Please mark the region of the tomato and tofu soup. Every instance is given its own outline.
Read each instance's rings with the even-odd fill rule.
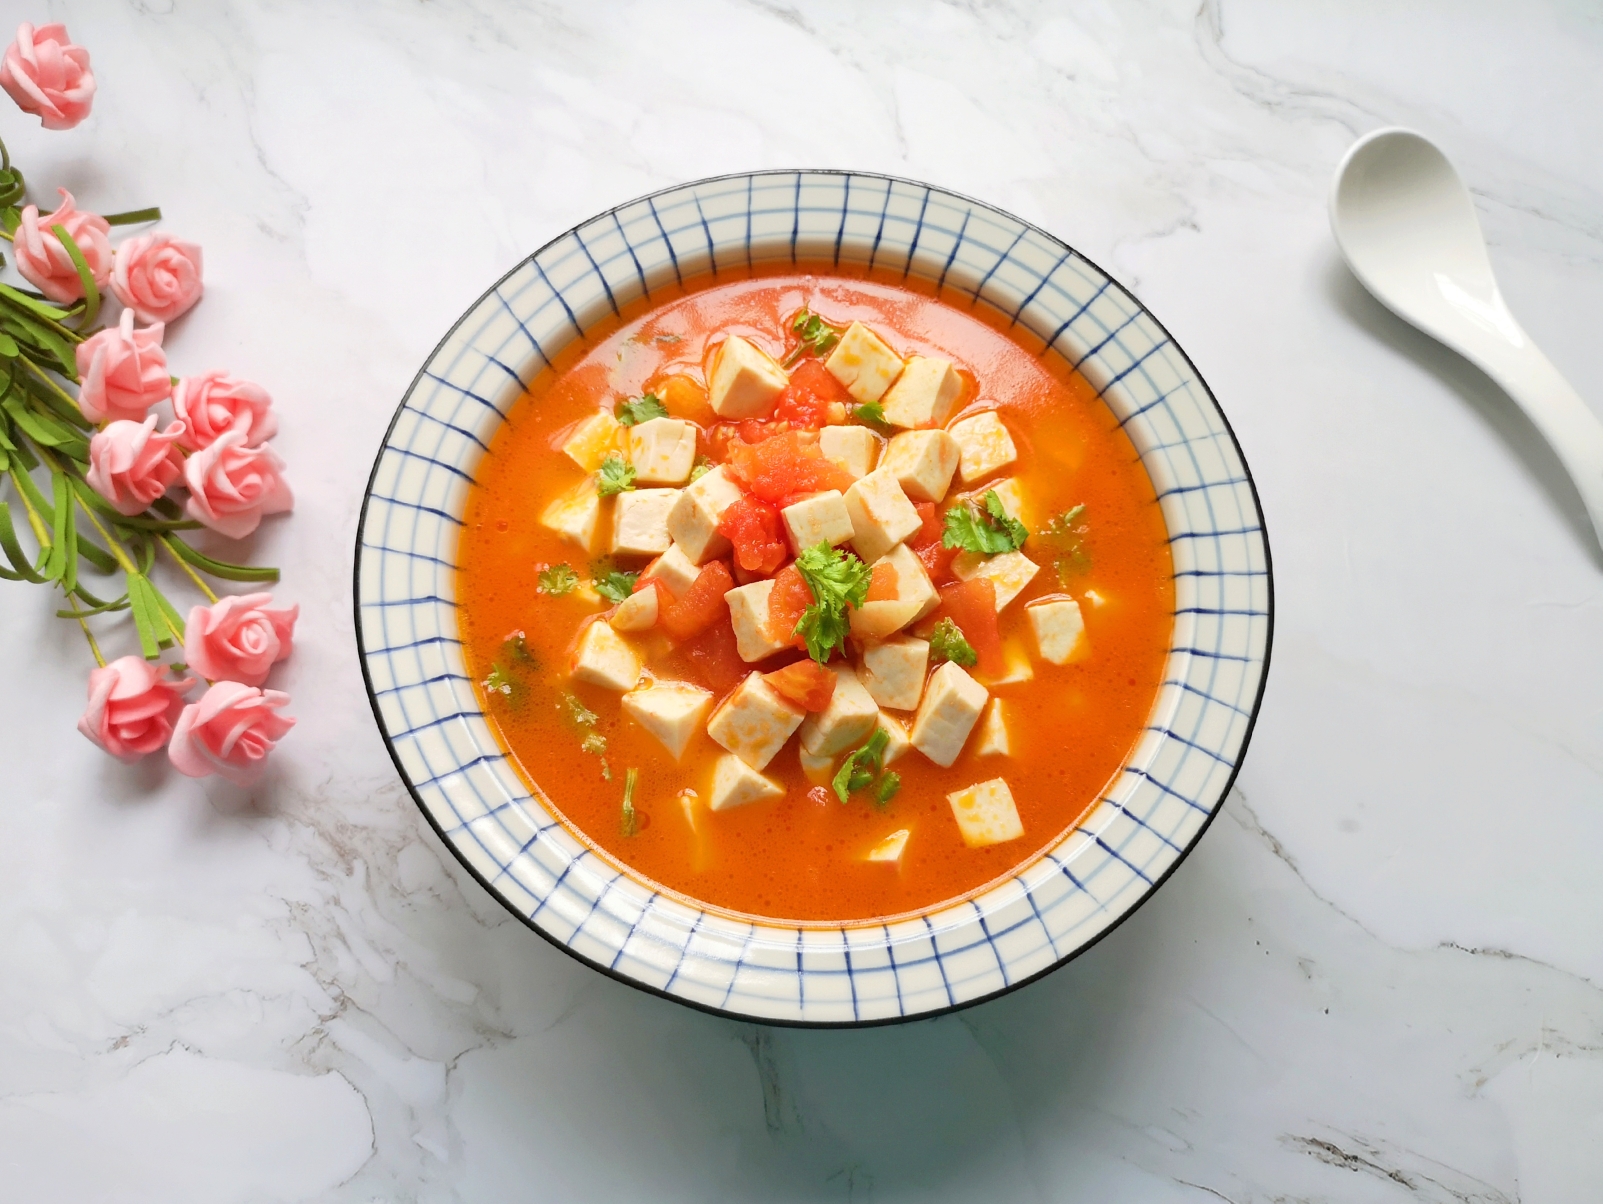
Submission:
[[[589,845],[667,891],[731,912],[801,923],[869,921],[925,909],[983,889],[1053,845],[1097,802],[1142,732],[1159,686],[1173,621],[1172,563],[1151,480],[1110,410],[1059,356],[1023,344],[980,308],[904,281],[794,270],[718,276],[660,292],[570,345],[514,405],[476,470],[459,549],[458,597],[467,664],[502,743],[539,794]]]

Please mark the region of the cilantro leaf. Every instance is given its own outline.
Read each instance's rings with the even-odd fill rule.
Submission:
[[[575,694],[565,693],[559,708],[565,710],[568,720],[576,726],[585,727],[594,726],[600,717],[588,708]]]
[[[1042,535],[1057,551],[1054,567],[1063,585],[1067,588],[1072,577],[1085,573],[1091,568],[1091,559],[1084,540],[1090,529],[1083,519],[1086,506],[1079,504],[1051,519]]]
[[[632,593],[639,576],[639,571],[623,571],[603,565],[592,566],[592,584],[598,594],[614,604],[621,604]]]
[[[616,452],[605,458],[600,466],[597,479],[597,491],[599,496],[604,497],[612,496],[621,492],[635,490],[634,482],[637,474],[635,467]]]
[[[578,575],[571,566],[565,563],[559,563],[542,570],[539,575],[539,592],[552,596],[562,596],[572,591],[579,583]]]
[[[882,403],[875,401],[850,407],[848,412],[851,419],[871,428],[883,435],[890,435],[893,431],[886,419]]]
[[[899,774],[893,771],[885,771],[881,777],[875,789],[875,801],[878,806],[886,806],[900,789],[901,781]]]
[[[635,836],[639,830],[639,819],[633,803],[633,796],[638,782],[639,770],[632,767],[626,770],[620,827],[621,835],[626,838]]]
[[[525,634],[521,629],[508,634],[502,645],[502,650],[511,661],[531,666],[538,670],[538,659],[527,644]]]
[[[712,470],[716,466],[710,457],[704,454],[697,456],[691,471],[690,482],[695,482]]]
[[[977,653],[969,643],[958,625],[950,617],[939,620],[929,638],[931,659],[950,661],[964,668],[973,667],[977,662]]]
[[[832,780],[832,789],[843,804],[849,802],[850,793],[870,787],[877,778],[881,778],[883,753],[888,744],[888,734],[883,727],[877,729],[864,745],[847,756]],[[884,775],[896,778],[896,785],[889,788],[885,801],[899,788],[899,778],[895,775]]]
[[[802,551],[794,564],[811,591],[815,602],[806,608],[794,631],[803,636],[810,656],[820,664],[824,664],[835,649],[843,646],[849,629],[847,608],[862,605],[865,600],[871,574],[871,569],[854,555],[831,547],[826,541]]]
[[[608,742],[606,737],[598,732],[592,731],[586,734],[581,741],[581,750],[585,752],[600,756],[607,752]]]
[[[645,421],[668,416],[668,410],[656,395],[648,393],[636,398],[628,398],[618,404],[615,414],[617,420],[623,427],[631,427]]]
[[[796,316],[791,325],[791,330],[799,335],[800,341],[781,366],[788,368],[808,350],[821,358],[839,342],[840,331],[804,307]]]
[[[1029,533],[1022,523],[1008,516],[997,492],[993,489],[985,493],[983,509],[966,500],[948,510],[944,519],[943,546],[980,554],[994,554],[1015,551],[1026,541]]]
[[[487,676],[480,684],[487,694],[499,694],[506,697],[510,697],[513,691],[514,685],[508,673],[499,663],[495,663]]]

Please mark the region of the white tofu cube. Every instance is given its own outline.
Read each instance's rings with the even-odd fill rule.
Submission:
[[[986,494],[993,490],[997,493],[1004,511],[1009,517],[1030,524],[1025,517],[1025,501],[1023,491],[1017,479],[1009,477],[993,482],[965,496],[977,507],[984,509]]]
[[[598,470],[603,460],[617,448],[617,436],[622,428],[611,413],[598,412],[578,424],[562,445],[562,451],[567,455],[585,472],[592,473]]]
[[[712,715],[707,730],[713,740],[757,770],[764,769],[806,717],[806,712],[781,696],[754,671],[729,696]]]
[[[710,407],[721,417],[736,420],[760,418],[768,414],[778,396],[789,384],[787,374],[771,357],[742,336],[732,334],[719,346],[709,379],[708,394]]]
[[[908,360],[900,376],[884,397],[883,404],[886,422],[899,427],[912,428],[944,425],[963,389],[963,381],[949,360],[912,355]]]
[[[881,468],[859,479],[846,492],[844,501],[853,527],[852,545],[865,563],[872,563],[919,530],[922,524],[919,514],[908,499],[895,475]]]
[[[887,736],[887,743],[882,756],[882,764],[888,766],[906,754],[912,748],[908,725],[899,718],[882,713],[879,722],[879,729],[885,731]]]
[[[1024,610],[1030,621],[1041,657],[1054,664],[1063,665],[1082,658],[1088,650],[1082,613],[1078,601],[1067,595],[1047,595],[1028,604]]]
[[[922,696],[929,657],[929,641],[902,634],[879,643],[868,644],[863,650],[859,678],[866,690],[881,707],[910,711],[916,709]]]
[[[823,428],[819,437],[819,447],[822,454],[856,478],[865,476],[874,469],[880,452],[881,439],[875,432],[861,425],[831,425]]]
[[[600,513],[600,499],[597,493],[594,476],[586,478],[573,488],[560,495],[546,506],[539,517],[541,525],[559,534],[588,552],[592,546]]]
[[[801,747],[814,756],[834,756],[864,743],[878,725],[879,711],[873,698],[860,682],[849,663],[837,662],[827,667],[836,675],[836,685],[828,705],[823,711],[807,715],[800,727]]]
[[[876,334],[860,322],[852,322],[824,363],[825,368],[836,377],[858,403],[879,401],[903,369],[902,359]]]
[[[959,462],[958,444],[952,436],[941,430],[915,430],[898,433],[891,438],[880,468],[895,475],[908,498],[920,501],[939,502],[945,497]]]
[[[833,778],[835,758],[831,755],[816,755],[811,753],[804,747],[798,747],[799,762],[805,776],[815,785],[828,785]]]
[[[1008,429],[994,411],[986,411],[952,424],[949,432],[959,445],[959,475],[965,485],[976,481],[1016,461],[1017,451]]]
[[[894,831],[873,846],[866,855],[866,860],[870,862],[899,864],[911,831],[905,828]]]
[[[743,661],[754,662],[762,660],[791,646],[790,641],[774,639],[769,624],[770,609],[769,602],[774,583],[772,579],[764,579],[728,591],[724,596],[729,608],[731,619],[737,642],[737,650]]]
[[[618,494],[614,503],[612,549],[616,554],[656,556],[665,553],[673,543],[667,527],[668,514],[677,501],[681,491],[676,489],[640,489]]]
[[[641,574],[641,580],[660,579],[675,598],[680,598],[699,575],[699,570],[677,543],[672,543],[664,553],[650,564]]]
[[[630,462],[636,470],[636,485],[681,485],[688,481],[694,462],[697,443],[697,428],[692,422],[660,416],[628,428],[628,450]]]
[[[742,491],[726,474],[723,466],[718,466],[684,488],[668,516],[668,532],[692,563],[698,566],[730,550],[730,542],[715,529],[725,510],[742,496]]]
[[[995,778],[950,794],[947,797],[964,842],[968,847],[975,848],[1011,841],[1024,835],[1024,829],[1010,790],[1004,779]]]
[[[937,765],[948,768],[954,763],[978,720],[988,697],[988,691],[959,666],[949,661],[943,663],[930,677],[910,731],[911,744]]]
[[[842,494],[835,490],[829,490],[811,496],[782,509],[781,514],[794,551],[798,554],[805,549],[823,542],[835,547],[853,538],[854,528]]]
[[[896,546],[875,565],[875,572],[895,571],[896,599],[903,602],[913,602],[917,604],[913,622],[936,610],[940,600],[938,592],[932,583],[923,563],[905,543]],[[889,569],[881,569],[880,564],[886,565]]]
[[[658,616],[658,590],[648,587],[630,594],[622,603],[618,604],[608,621],[616,632],[637,632],[647,630],[655,626]]]
[[[571,675],[574,680],[621,692],[632,689],[639,680],[643,660],[637,651],[605,621],[595,621],[587,624],[580,638],[572,660]]]
[[[918,607],[914,602],[885,599],[870,601],[849,611],[849,627],[852,637],[862,642],[885,640],[916,620]]]
[[[952,560],[952,572],[961,580],[966,581],[976,577],[988,578],[994,583],[996,606],[999,613],[1024,590],[1037,574],[1040,567],[1021,552],[1015,551],[986,556],[977,553],[961,552]]]
[[[1019,684],[1034,680],[1033,666],[1028,652],[1020,640],[1009,637],[1002,642],[1002,658],[1003,668],[1000,675],[993,677],[980,677],[981,682],[989,687]]]
[[[713,695],[708,691],[685,682],[666,681],[648,684],[625,693],[620,701],[624,711],[638,724],[657,739],[677,761],[681,758],[690,740],[700,728],[713,702]]]
[[[709,807],[712,811],[719,812],[750,803],[782,797],[785,792],[784,788],[747,765],[740,757],[726,753],[715,761]]]
[[[1011,744],[1009,731],[1004,712],[1004,701],[1000,698],[993,698],[989,703],[980,724],[975,746],[975,756],[1011,755]]]

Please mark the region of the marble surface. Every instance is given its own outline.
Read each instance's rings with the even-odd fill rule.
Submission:
[[[1329,172],[1352,137],[1379,124],[1411,123],[1442,142],[1472,185],[1511,306],[1583,395],[1602,407],[1603,23],[1587,5],[1353,2],[1011,3],[342,4],[41,1],[32,19],[61,19],[92,52],[101,90],[89,123],[51,135],[6,109],[0,129],[38,194],[64,184],[95,210],[156,204],[207,252],[208,297],[168,340],[180,370],[222,366],[265,383],[279,399],[299,510],[255,541],[303,612],[298,653],[283,677],[301,721],[264,786],[249,792],[108,762],[74,734],[87,652],[36,589],[1,587],[0,1197],[17,1201],[882,1200],[1568,1203],[1603,1192],[1603,560],[1555,460],[1492,385],[1370,302],[1338,264],[1323,210]],[[583,969],[506,915],[454,864],[398,786],[360,690],[349,603],[352,534],[372,450],[411,375],[456,315],[522,253],[616,201],[703,173],[804,164],[885,170],[971,192],[1046,226],[1122,277],[1170,327],[1219,394],[1258,478],[1275,554],[1280,622],[1263,716],[1237,788],[1192,857],[1134,919],[1068,968],[1005,999],[931,1022],[864,1032],[802,1032],[731,1023],[649,997]]]

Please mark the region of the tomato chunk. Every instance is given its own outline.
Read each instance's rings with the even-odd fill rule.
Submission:
[[[838,465],[822,456],[813,432],[785,431],[754,445],[741,441],[730,442],[728,449],[729,471],[749,493],[762,500],[783,505],[790,499],[832,489],[846,491],[855,479]]]
[[[914,502],[913,505],[921,520],[921,527],[908,541],[910,548],[916,549],[932,542],[939,543],[943,533],[943,521],[938,517],[935,502]]]
[[[697,635],[676,647],[663,661],[662,668],[664,676],[701,686],[721,698],[736,687],[747,675],[749,667],[739,656],[737,640],[730,620],[726,616]]]
[[[865,601],[897,600],[898,596],[898,573],[893,565],[882,559],[873,566],[870,582]]]
[[[938,615],[953,619],[978,657],[977,670],[983,675],[1000,676],[1004,670],[995,601],[995,585],[989,578],[975,577],[968,581],[940,587],[939,593],[941,600]]]
[[[788,422],[794,428],[817,430],[826,424],[832,404],[844,404],[851,401],[851,396],[835,377],[825,369],[819,360],[809,359],[803,361],[791,374],[789,386],[778,396],[773,413],[775,419]]]
[[[734,584],[728,567],[719,559],[704,565],[696,580],[687,589],[684,595],[659,613],[658,624],[671,639],[679,643],[690,639],[720,620],[727,620],[729,610],[723,596]]]
[[[795,634],[795,629],[805,611],[814,601],[811,590],[793,564],[783,569],[774,579],[774,586],[769,597],[768,633],[776,641],[787,641],[799,648],[805,648],[805,642],[801,636]]]
[[[700,424],[715,422],[717,418],[709,403],[706,389],[691,376],[680,374],[665,377],[646,390],[657,396],[672,417],[688,420]]]
[[[786,558],[787,552],[782,523],[778,509],[772,505],[749,495],[743,495],[725,510],[717,525],[717,531],[732,542],[736,563],[743,569],[766,576],[772,574]]]
[[[829,704],[837,683],[836,676],[810,659],[803,659],[776,671],[764,675],[764,679],[776,692],[810,712],[822,712]]]

